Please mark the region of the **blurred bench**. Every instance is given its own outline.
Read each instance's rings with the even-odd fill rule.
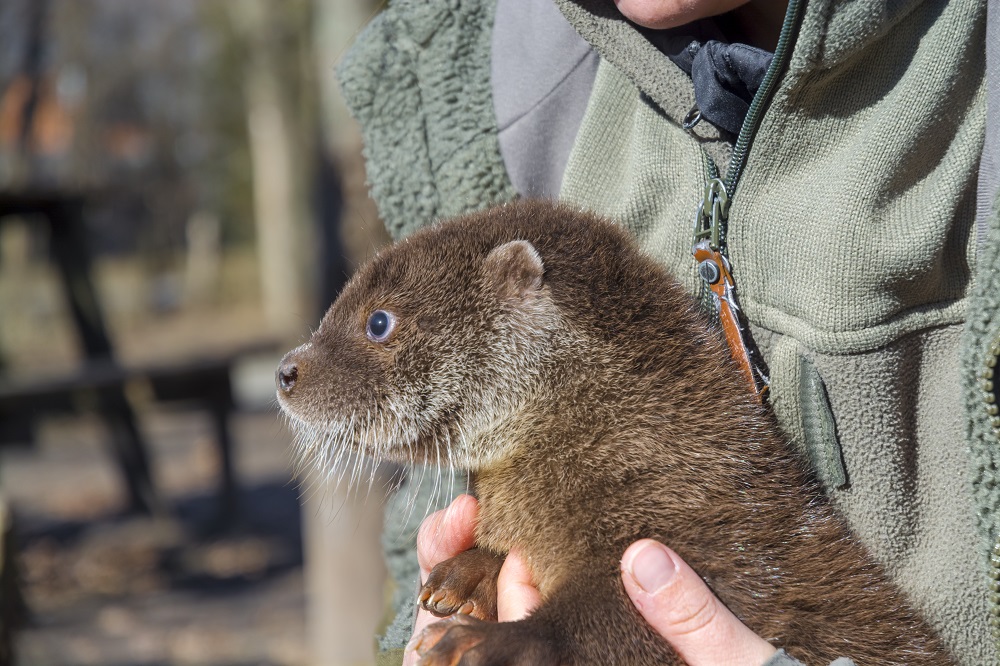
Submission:
[[[91,256],[83,214],[85,198],[81,193],[55,189],[36,189],[0,191],[0,223],[6,217],[17,215],[30,219],[42,219],[49,224],[51,255],[57,269],[84,358],[83,367],[57,387],[12,385],[5,387],[6,394],[13,401],[21,390],[35,390],[38,397],[65,392],[74,385],[87,386],[91,377],[100,378],[113,374],[115,366],[113,349],[105,324],[102,307],[91,277]],[[158,503],[149,469],[148,453],[135,423],[134,415],[121,390],[121,383],[107,382],[102,390],[98,392],[98,406],[104,414],[110,430],[117,459],[125,478],[130,510],[143,512],[155,512]],[[0,435],[30,434],[30,421],[26,428],[24,418],[7,415],[0,417]],[[33,407],[20,402],[21,414],[30,414]]]
[[[136,451],[130,441],[141,441],[127,396],[134,391],[150,397],[157,402],[179,404],[205,409],[212,418],[220,468],[218,495],[219,518],[232,519],[237,509],[237,484],[233,466],[231,436],[227,418],[234,405],[231,377],[233,368],[241,357],[276,350],[277,344],[262,343],[230,351],[226,354],[166,364],[124,367],[109,360],[90,360],[71,373],[37,380],[0,378],[0,446],[33,441],[36,423],[44,416],[89,411],[100,413],[108,423],[112,441],[130,491],[141,495],[151,509],[161,509],[153,486],[142,482],[144,474],[148,475],[148,460],[135,460]],[[132,432],[118,432],[123,428],[131,428]]]

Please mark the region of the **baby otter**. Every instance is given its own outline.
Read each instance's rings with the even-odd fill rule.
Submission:
[[[820,489],[743,380],[720,334],[665,269],[646,256],[622,228],[578,210],[540,202],[518,202],[446,222],[412,235],[358,270],[307,343],[287,355],[278,370],[279,402],[287,415],[303,428],[331,433],[325,442],[403,462],[447,465],[473,471],[479,504],[477,548],[438,566],[421,595],[424,606],[439,613],[468,612],[441,633],[421,664],[677,664],[681,662],[635,611],[622,586],[618,561],[628,545],[645,536],[668,544],[702,576],[721,600],[754,631],[808,664],[824,664],[841,655],[866,665],[952,663],[936,637],[831,509]],[[503,555],[516,543],[525,555],[543,600],[529,618],[497,624],[491,594]]]

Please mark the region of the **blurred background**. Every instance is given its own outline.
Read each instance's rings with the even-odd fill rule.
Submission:
[[[378,545],[380,503],[359,501],[314,479],[295,479],[291,436],[275,410],[273,372],[283,353],[305,340],[351,269],[387,240],[365,188],[358,131],[339,98],[333,69],[356,34],[378,9],[376,0],[0,0],[0,529],[0,664],[373,664],[373,635],[382,619],[386,594]]]

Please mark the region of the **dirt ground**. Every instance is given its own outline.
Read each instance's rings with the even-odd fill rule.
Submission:
[[[100,420],[88,416],[46,421],[34,449],[4,450],[0,459],[0,487],[14,511],[20,542],[24,593],[30,613],[29,622],[17,638],[18,665],[164,665],[168,664],[293,665],[306,663],[302,550],[298,487],[291,479],[290,436],[273,411],[234,414],[231,419],[241,500],[239,519],[217,527],[215,494],[217,466],[208,415],[193,411],[143,411],[139,417],[155,460],[156,479],[170,510],[167,516],[156,519],[122,515],[123,495]]]

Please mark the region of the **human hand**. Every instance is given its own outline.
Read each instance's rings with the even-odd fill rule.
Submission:
[[[717,599],[704,582],[676,553],[654,540],[644,539],[633,544],[626,550],[621,562],[622,578],[627,593],[640,613],[689,666],[761,666],[778,650],[751,631]]]
[[[417,552],[422,584],[426,581],[431,571],[436,565],[473,547],[475,542],[474,533],[478,509],[478,501],[470,495],[460,495],[445,509],[431,514],[421,524],[417,540]],[[512,621],[520,619],[526,615],[538,604],[540,597],[532,582],[529,570],[515,549],[508,555],[499,573],[498,584],[497,613],[499,621]],[[418,606],[413,636],[419,636],[424,628],[441,619]],[[408,649],[404,656],[403,666],[414,666],[420,657],[412,650]]]
[[[719,601],[700,578],[677,554],[655,541],[645,539],[632,544],[626,551],[621,561],[622,577],[626,592],[646,620],[690,666],[758,666],[765,663],[777,650],[752,632]],[[461,495],[446,509],[432,514],[421,524],[417,546],[422,582],[437,564],[473,546],[478,503],[470,495]],[[525,562],[515,548],[508,555],[498,577],[498,620],[513,621],[523,618],[538,605],[540,598]],[[414,631],[416,637],[428,625],[440,619],[419,608]],[[417,655],[408,649],[403,666],[414,666],[418,660]]]

